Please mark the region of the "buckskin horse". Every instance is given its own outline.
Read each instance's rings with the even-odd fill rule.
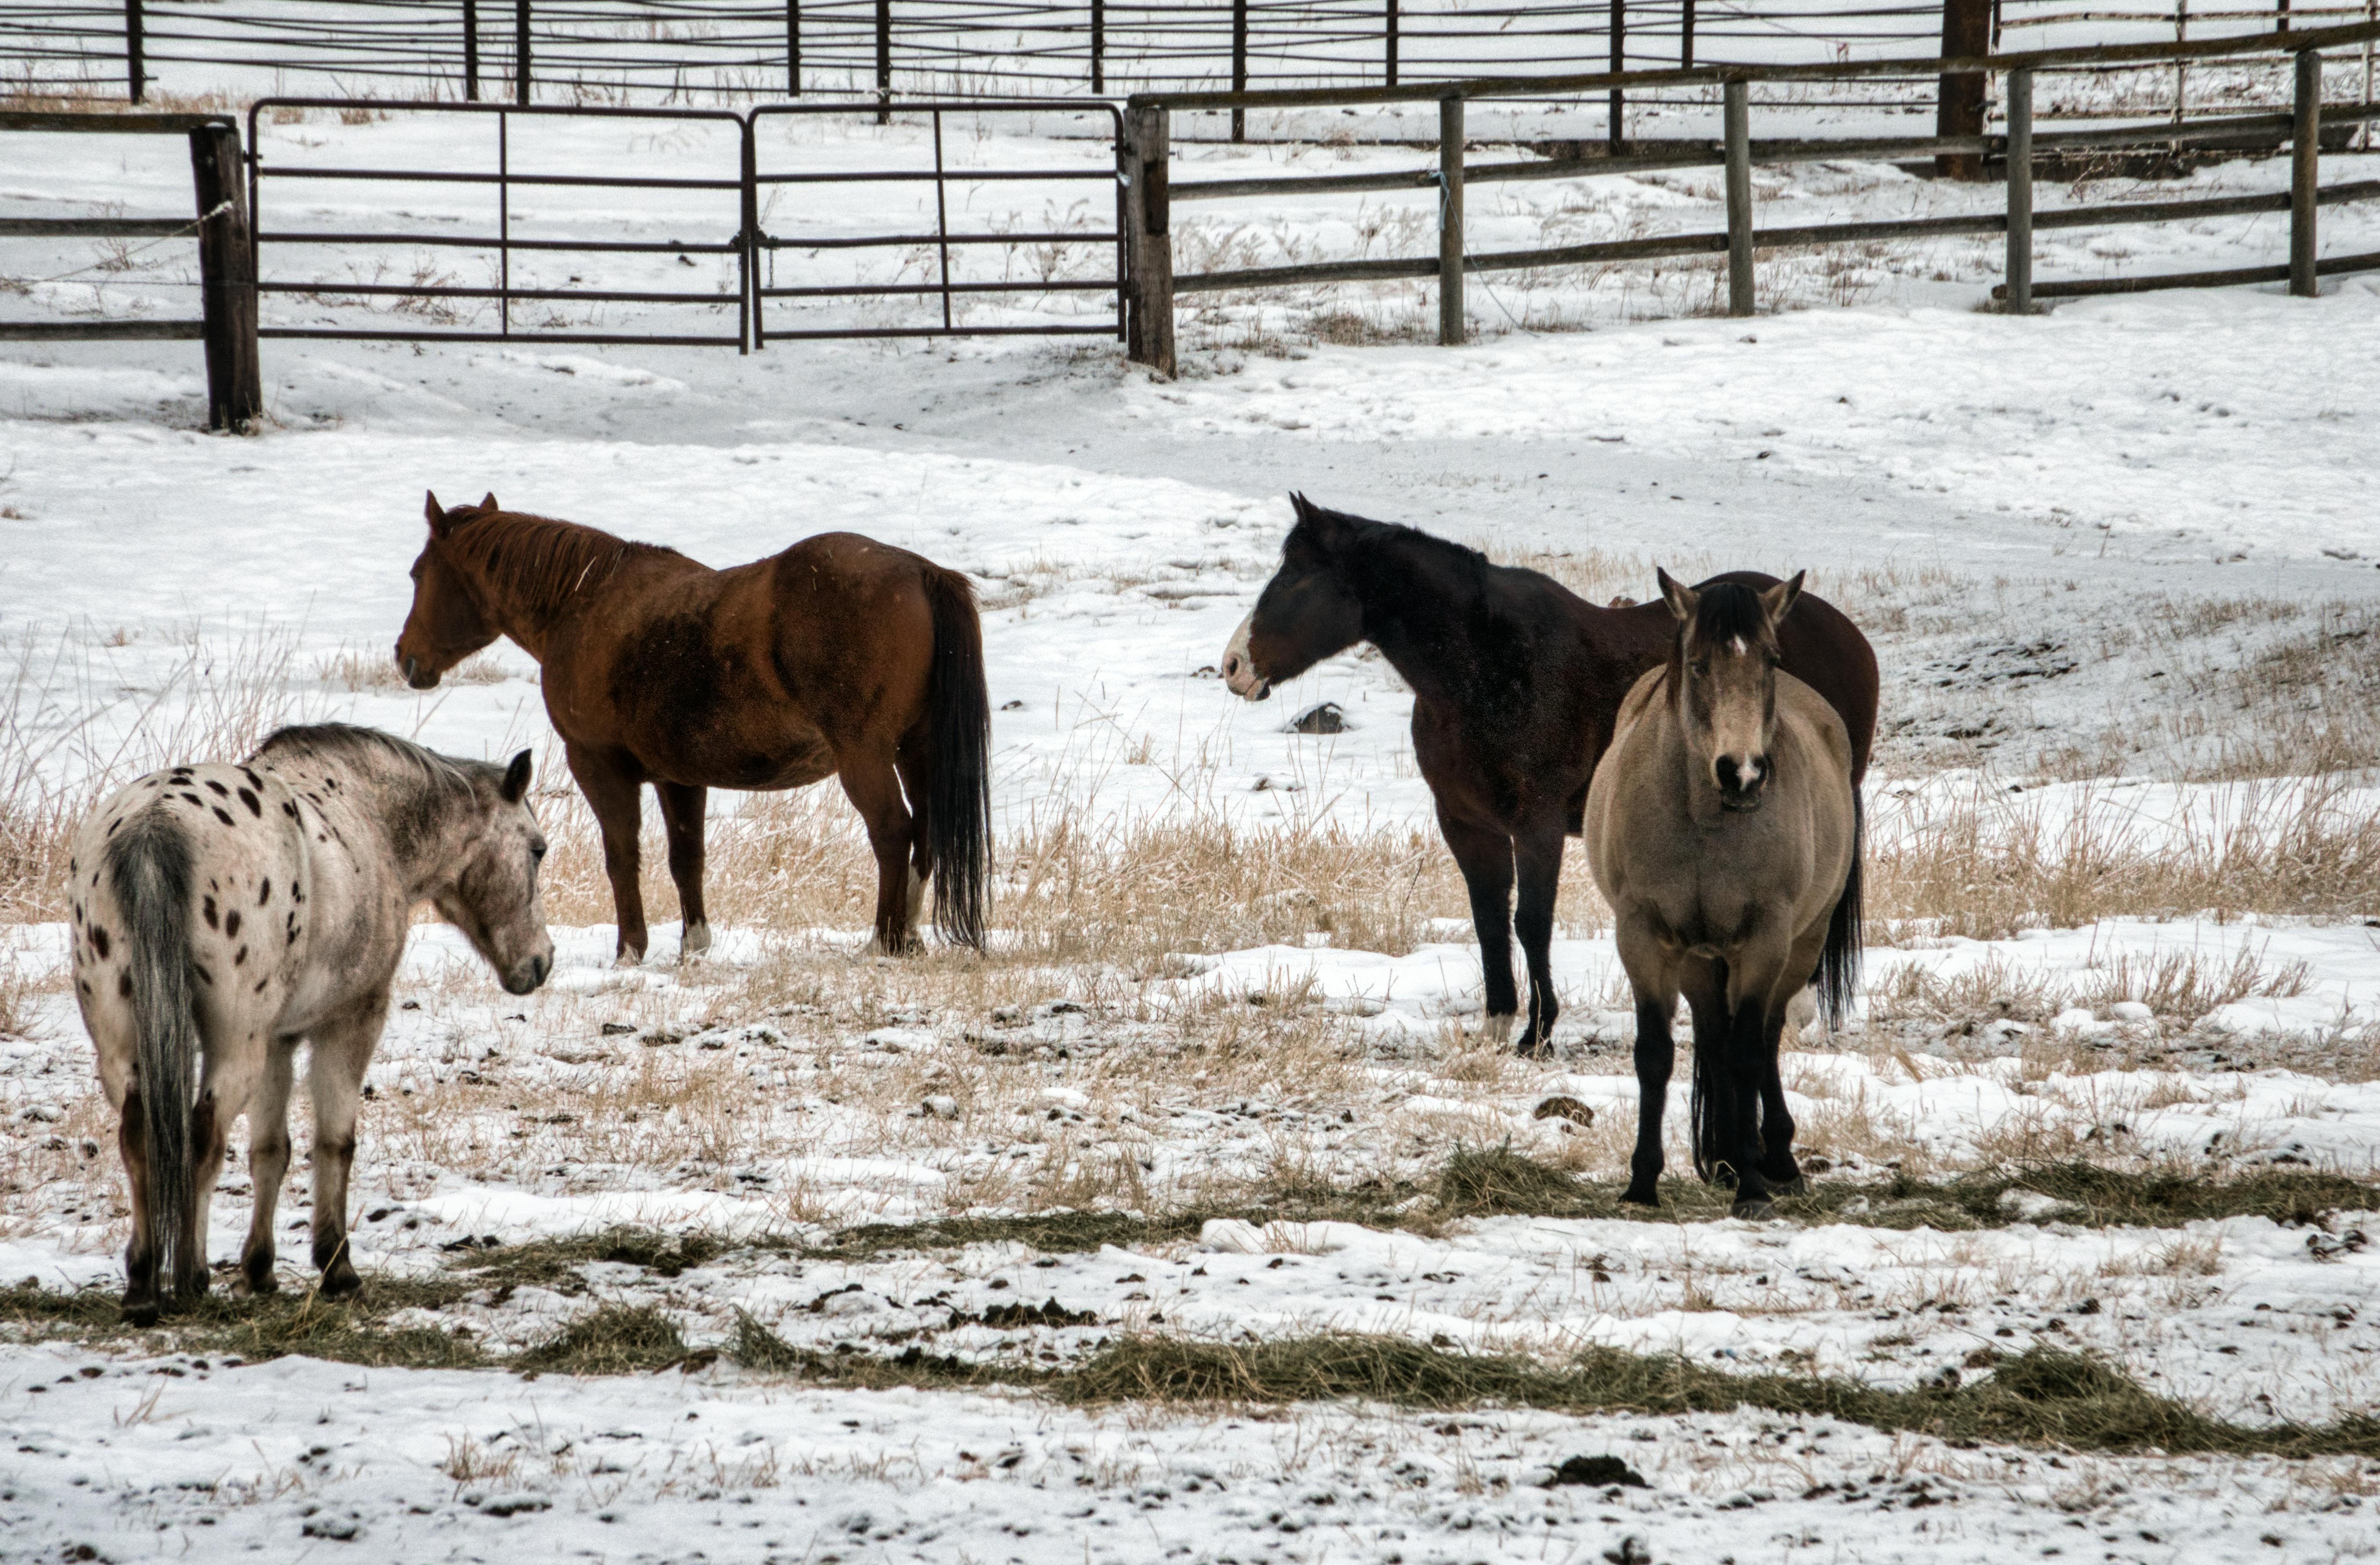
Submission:
[[[1415,760],[1435,798],[1440,829],[1464,879],[1482,956],[1488,1031],[1507,1037],[1519,1008],[1510,946],[1517,929],[1529,973],[1529,1013],[1517,1049],[1525,1057],[1545,1051],[1558,1013],[1548,954],[1565,835],[1580,833],[1588,782],[1611,739],[1621,703],[1638,678],[1668,657],[1675,622],[1664,603],[1597,608],[1537,571],[1496,565],[1476,551],[1410,528],[1330,511],[1293,494],[1296,520],[1284,543],[1282,563],[1228,645],[1220,670],[1231,691],[1251,700],[1359,641],[1375,645],[1413,691]],[[1864,775],[1875,728],[1879,677],[1872,648],[1846,615],[1810,593],[1777,634],[1781,667],[1809,684],[1839,711],[1851,739],[1854,784]],[[1775,577],[1736,571],[1711,579],[1766,589]],[[1857,881],[1844,901],[1856,919]]]
[[[546,844],[525,802],[532,770],[527,750],[505,766],[444,757],[374,730],[326,724],[279,730],[243,763],[192,763],[139,778],[104,800],[81,824],[68,860],[72,968],[79,1003],[118,1130],[133,1208],[123,1316],[136,1326],[154,1323],[166,1295],[187,1303],[207,1290],[208,1213],[234,1121],[249,1116],[254,1212],[241,1256],[241,1292],[261,1294],[276,1287],[274,1217],[291,1152],[286,1116],[298,1043],[307,1039],[313,1125],[312,1256],[324,1297],[344,1296],[360,1286],[347,1246],[346,1206],[361,1082],[385,1024],[392,981],[418,905],[426,902],[459,928],[515,995],[535,990],[553,965],[537,881]]]
[[[1666,663],[1641,677],[1623,702],[1614,738],[1589,787],[1585,836],[1591,869],[1615,916],[1615,941],[1636,1000],[1635,1068],[1640,1086],[1639,1130],[1624,1201],[1658,1207],[1661,1121],[1673,1064],[1672,1019],[1682,990],[1693,1014],[1692,1134],[1694,1170],[1706,1180],[1731,1174],[1737,1217],[1767,1217],[1771,1189],[1799,1190],[1803,1178],[1790,1148],[1794,1129],[1778,1072],[1778,1050],[1790,1003],[1813,980],[1830,1023],[1848,1013],[1860,956],[1857,920],[1840,916],[1859,863],[1857,808],[1849,735],[1838,713],[1806,684],[1779,668],[1779,629],[1795,611],[1803,577],[1761,590],[1726,580],[1690,590],[1659,572],[1662,599],[1678,623]]]
[[[667,547],[626,540],[588,526],[502,510],[494,498],[448,509],[427,497],[428,540],[411,569],[415,595],[395,654],[409,685],[429,690],[459,661],[505,636],[540,662],[545,706],[601,832],[624,964],[641,961],[649,940],[639,883],[641,787],[650,782],[659,798],[683,917],[682,955],[709,949],[702,882],[707,789],[783,790],[836,776],[864,821],[879,869],[874,934],[886,952],[913,951],[925,885],[933,885],[935,922],[947,940],[980,949],[990,847],[989,719],[979,619],[968,579],[917,554],[851,533],[821,533],[759,562],[718,571]]]

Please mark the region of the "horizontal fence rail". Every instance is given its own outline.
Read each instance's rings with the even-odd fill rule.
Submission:
[[[2323,204],[2380,199],[2380,180],[2320,188],[2317,157],[2326,129],[2343,134],[2380,117],[2380,104],[2323,105],[2322,50],[2357,48],[2380,39],[2380,23],[2364,22],[2232,38],[1819,65],[1729,66],[1671,71],[1609,70],[1523,79],[1484,78],[1412,85],[1135,95],[1127,106],[1126,179],[1135,191],[1132,317],[1147,325],[1127,334],[1131,356],[1170,375],[1175,364],[1172,308],[1175,295],[1436,277],[1442,344],[1465,339],[1463,278],[1471,273],[1725,253],[1731,315],[1751,315],[1756,307],[1754,268],[1757,250],[1996,232],[2009,236],[2007,308],[2029,311],[2034,299],[2117,290],[2100,285],[2063,285],[2041,293],[2029,282],[2034,232],[2286,211],[2290,214],[2290,260],[2280,274],[2296,295],[2314,294],[2318,276],[2362,269],[2360,257],[2317,261],[2314,215]],[[1173,200],[1434,188],[1439,191],[1439,253],[1173,274],[1169,216]],[[1437,166],[1376,174],[1173,181],[1169,119],[1173,112],[1436,102],[1441,125]],[[1694,164],[1724,166],[1728,229],[1514,251],[1470,253],[1463,245],[1463,192],[1470,182],[1623,173]],[[1713,83],[1723,91],[1723,140],[1658,154],[1466,164],[1463,114],[1467,102],[1673,86],[1683,81]],[[1757,229],[1749,172],[1754,162],[1925,155],[2000,159],[2010,171],[2008,209],[2003,212]],[[2003,75],[2010,85],[2007,134],[1754,143],[1749,135],[1749,88],[1756,81],[1818,81],[1899,73],[1949,78]],[[2262,57],[2287,61],[2293,76],[2291,113],[2178,125],[2168,120],[2036,137],[2033,127],[2033,82],[2038,71]],[[2286,193],[2033,211],[2031,178],[2036,158],[2070,149],[2286,143],[2292,147],[2291,188]],[[2272,280],[2269,267],[2127,280],[2124,291]]]

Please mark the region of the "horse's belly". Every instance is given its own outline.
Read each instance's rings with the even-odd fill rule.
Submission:
[[[766,736],[766,742],[753,745],[748,739],[705,746],[685,774],[674,779],[692,785],[715,786],[747,791],[768,791],[795,788],[821,781],[839,770],[834,754],[822,734],[812,729]],[[679,770],[678,767],[656,768],[656,774],[667,777]]]

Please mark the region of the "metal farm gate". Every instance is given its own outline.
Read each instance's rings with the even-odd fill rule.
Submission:
[[[811,103],[730,111],[270,97],[249,110],[247,163],[258,294],[302,301],[317,312],[313,322],[261,325],[259,338],[759,347],[773,340],[991,335],[1123,336],[1123,261],[1119,109],[1099,102],[1030,100]],[[345,124],[393,122],[393,140],[435,154],[358,163],[274,132],[314,113],[336,113]],[[986,165],[987,121],[1065,116],[1069,137]],[[589,127],[650,137],[695,168],[681,174],[627,172],[643,162],[568,135]],[[1046,199],[1046,221],[974,211],[980,187],[1087,192],[1081,200]],[[791,127],[830,117],[892,123],[856,152],[791,134]],[[1105,295],[1107,309],[1079,319],[1020,319],[1021,298]],[[411,127],[458,115],[487,128],[476,155]],[[705,288],[682,271],[723,261],[733,269]],[[476,278],[420,258],[425,249],[481,271]],[[661,314],[626,325],[610,318],[618,305]],[[769,301],[797,302],[807,321],[769,313]],[[842,196],[830,212],[813,194],[832,188]],[[301,202],[318,210],[310,219],[285,215]]]

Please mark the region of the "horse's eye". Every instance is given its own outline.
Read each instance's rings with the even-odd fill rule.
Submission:
[[[1709,667],[1707,661],[1698,659],[1691,661],[1689,666],[1692,673],[1698,677],[1707,675]]]

